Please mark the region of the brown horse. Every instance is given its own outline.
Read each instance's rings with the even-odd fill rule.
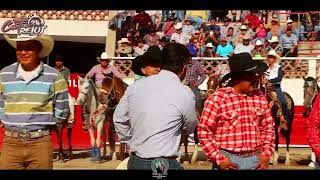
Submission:
[[[308,78],[303,77],[304,81],[304,104],[305,112],[303,114],[304,117],[308,117],[311,111],[312,107],[313,104],[319,91],[320,90],[318,85],[317,82],[319,78],[307,77]]]
[[[105,74],[105,77],[102,83],[102,89],[106,91],[108,95],[107,94],[108,102],[107,115],[106,119],[109,123],[108,135],[109,139],[110,147],[110,152],[113,160],[116,158],[115,153],[115,149],[116,133],[113,121],[113,117],[114,111],[117,105],[124,94],[128,85],[122,81],[122,80],[110,73],[111,74]],[[126,148],[124,144],[120,143],[120,160],[124,160],[128,155],[127,153],[126,155]],[[106,139],[104,139],[104,144],[103,155],[107,154],[106,153]],[[106,138],[105,134],[103,137]],[[105,133],[104,130],[103,133]]]

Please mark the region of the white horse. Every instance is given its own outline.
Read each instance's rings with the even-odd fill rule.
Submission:
[[[79,77],[79,94],[77,100],[78,104],[83,106],[84,105],[86,111],[90,113],[90,118],[85,119],[88,130],[90,135],[91,147],[91,161],[95,161],[100,162],[101,160],[101,153],[100,149],[101,145],[101,137],[102,133],[104,133],[104,127],[106,118],[107,102],[107,98],[106,93],[102,91],[98,92],[92,80],[88,78],[83,78]],[[94,128],[98,129],[97,130],[97,136],[95,139],[94,134]]]

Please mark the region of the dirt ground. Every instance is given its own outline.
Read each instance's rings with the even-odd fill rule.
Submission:
[[[110,170],[115,169],[120,164],[121,160],[112,161],[110,156],[105,157],[101,163],[94,163],[90,161],[90,151],[75,151],[73,156],[70,161],[68,159],[64,162],[60,162],[56,160],[54,162],[54,169],[106,169]],[[283,169],[290,170],[300,170],[313,169],[307,165],[310,163],[310,156],[311,152],[310,148],[290,148],[290,165],[288,166],[284,165],[285,157],[286,152],[284,148],[280,148],[279,153],[280,157],[278,161],[278,165],[270,165],[270,169],[273,170]],[[199,161],[194,163],[190,163],[186,161],[181,165],[187,170],[210,170],[212,165],[206,159],[205,154],[201,152],[199,157]],[[189,154],[190,159],[191,157],[192,147],[190,147]]]

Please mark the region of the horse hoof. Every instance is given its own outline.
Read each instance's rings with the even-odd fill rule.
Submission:
[[[286,155],[285,165],[288,166],[290,165],[290,155],[288,151]]]
[[[112,153],[112,161],[116,161],[117,159],[116,152]]]

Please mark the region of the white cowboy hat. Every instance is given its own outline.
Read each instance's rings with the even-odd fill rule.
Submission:
[[[290,19],[289,19],[285,22],[287,23],[285,24],[292,23],[294,22]]]
[[[264,44],[259,40],[257,40],[255,44],[255,46],[260,46]]]
[[[206,47],[213,48],[214,47],[212,43],[208,43],[204,46]]]
[[[178,23],[175,25],[174,26],[175,29],[182,29],[183,25],[180,21],[179,23]]]
[[[276,52],[275,50],[270,50],[267,55],[270,56],[272,56],[276,57],[277,60],[281,59],[280,58],[280,57]]]
[[[46,35],[35,36],[21,35],[11,35],[14,37],[10,37],[9,35],[4,35],[5,40],[9,43],[12,47],[17,48],[17,42],[19,42],[33,40],[37,41],[41,43],[42,47],[39,53],[39,57],[42,58],[46,57],[47,56],[52,52],[54,45],[54,41],[50,36]]]
[[[275,42],[279,42],[279,40],[277,36],[272,36],[272,38],[268,41],[271,43]]]
[[[97,57],[97,62],[98,60],[99,64],[101,59],[107,60],[111,60],[112,58],[111,56],[110,58],[106,52],[103,52],[100,57]],[[112,60],[111,62],[113,62]]]
[[[243,30],[247,30],[247,26],[245,25],[241,25],[240,29]]]
[[[279,22],[278,21],[280,20],[278,18],[274,17],[270,20],[273,21]]]
[[[129,43],[131,42],[127,39],[129,38],[120,38],[122,39],[117,42],[120,44],[125,43]]]
[[[251,39],[249,35],[247,34],[245,34],[242,38],[243,40],[247,40]]]

